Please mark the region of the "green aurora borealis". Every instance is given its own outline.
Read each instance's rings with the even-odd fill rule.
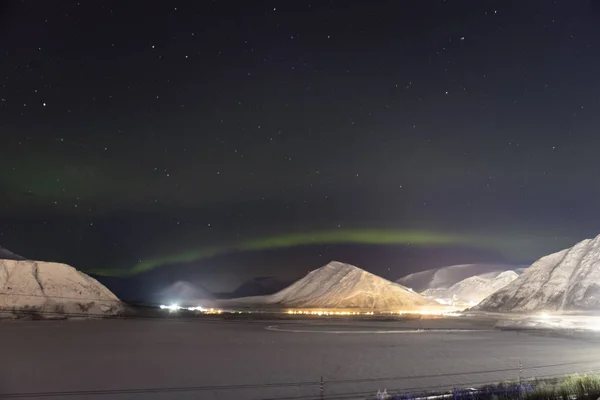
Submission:
[[[344,244],[383,245],[440,246],[462,245],[473,246],[506,252],[512,252],[514,256],[523,257],[536,257],[535,251],[540,251],[540,247],[544,247],[544,251],[550,251],[558,244],[543,240],[543,236],[538,236],[539,241],[533,242],[517,237],[510,239],[503,237],[487,237],[479,235],[456,235],[423,231],[372,229],[339,229],[306,233],[286,234],[274,236],[269,236],[243,241],[232,245],[201,248],[159,257],[146,259],[129,269],[116,268],[98,269],[88,271],[99,275],[114,276],[127,276],[136,275],[160,267],[174,264],[194,262],[229,253],[258,251],[289,248],[302,246]],[[561,241],[558,245],[567,245],[568,242]]]
[[[28,258],[66,263],[82,271],[160,281],[213,278],[231,287],[252,276],[296,277],[335,258],[393,278],[420,270],[462,263],[524,264],[600,233],[598,209],[600,202],[598,80],[600,61],[594,39],[600,37],[597,9],[590,9],[590,2],[558,2],[547,7],[504,2],[496,14],[487,2],[445,3],[439,13],[421,1],[405,7],[404,2],[311,3],[279,2],[277,7],[241,1],[234,11],[228,2],[189,2],[175,10],[170,2],[156,2],[140,8],[135,2],[79,2],[60,4],[13,1],[0,16],[5,31],[0,79],[0,246]]]

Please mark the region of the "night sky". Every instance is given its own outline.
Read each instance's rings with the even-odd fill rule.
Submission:
[[[195,280],[214,290],[229,290],[248,278],[265,274],[293,280],[333,259],[353,263],[391,279],[426,268],[469,262],[522,264],[600,233],[600,101],[600,6],[592,1],[238,1],[22,1],[0,2],[0,245],[29,258],[67,262],[85,271],[108,275]]]

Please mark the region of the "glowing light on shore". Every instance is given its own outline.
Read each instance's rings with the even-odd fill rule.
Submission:
[[[177,304],[172,304],[170,305],[161,305],[160,308],[162,309],[166,309],[170,311],[168,312],[172,312],[180,310],[182,308]]]
[[[204,314],[221,314],[223,311],[219,309],[210,308],[210,309],[203,308],[202,306],[190,307],[182,307],[177,304],[173,304],[169,305],[160,305],[160,309],[167,310],[170,312],[173,312],[181,310],[196,311],[200,312]]]
[[[291,315],[300,315],[323,316],[362,316],[385,315],[412,315],[435,316],[461,316],[455,309],[449,309],[445,308],[440,310],[430,310],[408,311],[384,311],[380,312],[374,311],[365,311],[361,312],[357,311],[322,310],[317,310],[311,309],[307,310],[299,309],[292,309],[285,311],[286,314]]]

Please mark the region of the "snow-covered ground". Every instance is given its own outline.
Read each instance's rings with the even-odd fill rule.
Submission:
[[[475,310],[501,312],[556,311],[562,312],[573,310],[600,310],[600,235],[597,238],[581,241],[571,248],[543,257],[534,263],[517,279],[504,288],[495,293],[476,306]]]
[[[124,307],[117,297],[106,288],[94,279],[70,266],[64,264],[23,260],[0,259],[0,317],[8,317],[19,311],[36,314],[37,316],[50,318],[59,317],[66,314],[80,316],[93,316],[114,315],[123,311]]]
[[[310,272],[308,275],[286,288],[272,295],[251,297],[232,300],[220,303],[226,305],[278,305],[283,307],[306,308],[346,308],[397,311],[408,311],[415,310],[421,307],[434,306],[438,304],[404,287],[354,266],[338,262],[331,262],[325,266]]]
[[[215,320],[204,322],[133,320],[59,321],[53,322],[18,321],[0,322],[0,343],[4,343],[0,368],[0,395],[10,393],[71,392],[51,398],[88,399],[92,397],[87,391],[114,391],[109,393],[97,392],[95,397],[116,400],[159,399],[248,400],[319,395],[319,382],[322,375],[326,395],[345,393],[362,393],[354,398],[364,400],[367,394],[374,395],[379,390],[473,386],[477,383],[519,379],[519,361],[523,364],[522,378],[587,371],[600,368],[596,342],[491,329],[491,323],[451,320],[412,320],[408,322],[342,321],[280,321],[228,322]],[[476,329],[467,331],[425,331],[404,334],[364,333],[340,334],[312,332],[300,333],[264,329],[275,324],[283,328],[317,330],[340,330],[354,327],[361,331],[420,327],[433,329],[446,327]]]

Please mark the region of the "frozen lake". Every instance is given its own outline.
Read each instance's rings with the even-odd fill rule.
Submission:
[[[264,399],[274,398],[318,399],[321,375],[325,383],[325,395],[348,394],[334,398],[360,399],[375,394],[378,388],[399,389],[469,386],[494,381],[519,379],[519,361],[523,364],[523,378],[600,369],[600,359],[597,355],[599,341],[564,338],[494,330],[491,323],[454,320],[408,321],[289,321],[223,321],[216,319],[203,321],[146,320],[49,321],[0,321],[1,362],[0,367],[0,398],[67,398],[154,399]]]

